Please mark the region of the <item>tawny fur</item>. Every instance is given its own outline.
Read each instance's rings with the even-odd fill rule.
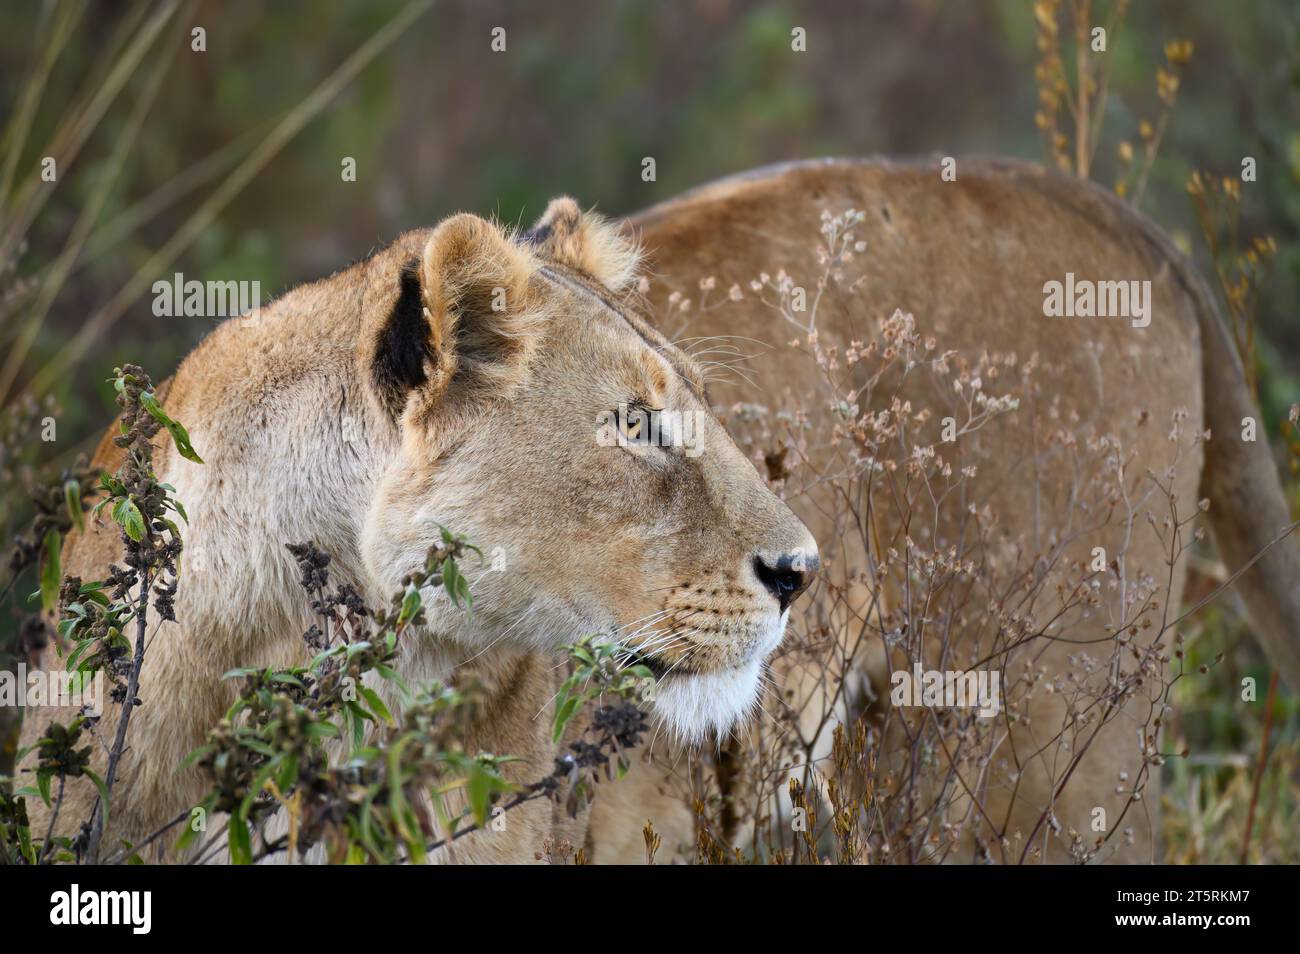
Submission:
[[[428,605],[428,630],[404,637],[399,667],[408,683],[473,678],[488,687],[486,711],[467,747],[520,756],[508,773],[525,783],[550,772],[559,749],[549,739],[550,709],[565,670],[560,646],[586,634],[612,633],[676,669],[663,682],[655,707],[658,729],[686,740],[723,730],[754,703],[761,663],[779,641],[787,617],[752,569],[755,558],[816,548],[806,529],[768,488],[709,411],[694,363],[621,303],[636,267],[636,250],[610,226],[561,199],[532,234],[517,237],[473,215],[455,215],[432,230],[411,232],[364,262],[218,327],[159,390],[171,415],[184,423],[206,464],[186,462],[160,438],[155,468],[189,510],[175,624],[162,624],[151,638],[105,844],[139,840],[200,800],[203,782],[196,771],[177,768],[231,703],[235,686],[219,677],[234,666],[300,665],[310,656],[300,637],[311,621],[286,544],[310,540],[332,556],[331,581],[352,583],[372,606],[383,606],[439,536],[439,524],[460,532],[506,568],[466,566],[475,600],[472,621],[440,595]],[[540,800],[509,814],[505,830],[474,834],[438,855],[441,861],[532,861],[548,837],[597,853],[585,823]],[[601,445],[596,424],[612,409],[635,400],[701,415],[700,452]],[[117,529],[103,520],[69,544],[66,572],[97,580],[119,554]],[[424,334],[393,356],[392,317],[398,307],[417,307]],[[77,790],[64,806],[58,828],[70,834],[88,815],[92,793]],[[68,720],[74,712],[29,713],[23,743],[35,742],[50,717]],[[106,439],[95,463],[116,468],[118,454]],[[97,732],[111,739],[117,716],[111,705]],[[32,825],[43,832],[48,816],[36,804]],[[407,290],[419,281],[419,302],[402,299]]]
[[[283,543],[312,538],[335,555],[335,580],[351,580],[378,603],[422,554],[432,517],[508,554],[509,575],[476,581],[482,629],[466,633],[443,611],[423,640],[407,642],[407,676],[447,676],[468,670],[496,688],[479,746],[525,755],[519,778],[545,771],[552,753],[544,713],[556,686],[554,644],[580,628],[664,611],[665,601],[650,590],[717,578],[755,546],[799,546],[807,537],[720,432],[708,434],[711,470],[679,483],[628,471],[590,440],[590,419],[561,413],[668,379],[682,401],[702,372],[634,316],[616,322],[607,312],[636,271],[632,244],[608,245],[609,225],[584,225],[572,200],[557,200],[535,230],[480,262],[479,286],[505,261],[504,282],[523,343],[479,326],[475,347],[499,359],[441,408],[463,364],[455,353],[434,352],[427,385],[394,415],[368,379],[375,337],[396,300],[403,270],[419,262],[426,278],[439,273],[429,232],[412,232],[367,262],[286,296],[252,322],[229,321],[189,357],[160,395],[209,462],[203,469],[161,451],[159,467],[192,512],[176,627],[163,627],[151,647],[114,833],[138,834],[195,801],[197,781],[173,770],[231,698],[218,674],[236,665],[302,662],[298,633],[309,623]],[[1176,489],[1184,503],[1209,495],[1215,538],[1230,568],[1241,565],[1286,523],[1286,510],[1265,445],[1240,443],[1240,417],[1255,413],[1232,346],[1201,283],[1156,228],[1099,189],[1025,164],[961,160],[957,182],[941,182],[936,164],[846,161],[796,164],[725,180],[634,217],[631,231],[648,249],[655,305],[675,289],[689,296],[702,276],[743,282],[766,270],[812,271],[811,240],[821,208],[866,210],[866,284],[852,296],[829,292],[822,328],[846,338],[896,307],[909,311],[948,348],[1042,351],[1068,369],[1058,383],[1066,400],[1092,404],[1153,466],[1166,460],[1162,425],[1178,405],[1215,432],[1203,461],[1185,461]],[[600,793],[589,819],[567,820],[539,802],[527,807],[507,839],[469,838],[448,860],[529,860],[547,835],[584,844],[596,862],[644,858],[640,827],[650,818],[665,840],[661,861],[692,841],[692,818],[676,786],[687,756],[668,755]],[[1154,281],[1156,318],[1144,336],[1104,323],[1047,323],[1042,314],[1042,283],[1068,270]],[[1294,685],[1300,668],[1300,556],[1287,540],[1237,581],[1272,657]],[[746,335],[778,347],[753,359],[747,373],[762,386],[797,391],[810,366],[781,347],[792,330],[753,300],[695,317],[688,334]],[[987,435],[985,485],[1010,533],[1034,534],[1036,512],[1023,479],[1032,437],[1016,415],[1005,429]],[[1136,763],[1132,721],[1122,720],[1098,742],[1056,810],[1064,825],[1086,829],[1092,806],[1116,807],[1116,773]],[[87,578],[100,576],[119,548],[115,531],[101,525],[70,547],[66,569]],[[1121,845],[1120,859],[1150,859],[1158,827],[1156,791],[1147,790],[1152,814],[1136,820],[1134,845]],[[756,397],[742,382],[718,380],[710,397],[719,406]],[[830,543],[815,500],[794,500],[821,543]],[[735,615],[762,599],[749,582],[749,593],[706,608]],[[812,693],[825,673],[790,673],[786,678]],[[1081,356],[1100,338],[1110,359],[1097,365]],[[1049,521],[1059,500],[1049,485],[1037,519]],[[65,810],[69,819],[84,819],[90,805],[79,795]],[[627,608],[585,618],[569,604]],[[1158,566],[1164,555],[1145,545],[1131,559]],[[1064,671],[1064,650],[1042,657],[1048,671]],[[116,452],[105,439],[96,462],[114,468]],[[29,718],[23,742],[30,745],[43,720]],[[1049,725],[1060,715],[1047,704],[1034,717]],[[596,235],[597,252],[573,238],[580,231]],[[1138,407],[1159,425],[1134,427]],[[494,407],[495,385],[515,396]],[[1181,565],[1172,579],[1175,602],[1184,580]],[[1016,816],[1009,828],[1028,829],[1033,818]],[[741,528],[730,548],[715,538]],[[1043,785],[1031,767],[1025,786]],[[537,275],[544,266],[568,283]]]
[[[898,309],[914,314],[920,331],[973,358],[985,350],[1031,354],[1061,366],[1051,385],[1066,405],[1113,430],[1135,454],[1129,473],[1162,472],[1169,459],[1169,416],[1180,406],[1189,412],[1188,430],[1211,429],[1206,453],[1184,457],[1173,486],[1185,517],[1205,495],[1216,542],[1231,571],[1265,548],[1268,552],[1236,582],[1269,655],[1292,685],[1300,685],[1300,547],[1294,537],[1268,549],[1289,519],[1267,442],[1242,443],[1241,418],[1259,415],[1248,393],[1236,353],[1202,282],[1160,230],[1102,188],[1025,163],[960,159],[956,181],[943,181],[937,161],[831,160],[794,163],[723,179],[641,213],[625,224],[646,249],[655,313],[666,312],[670,293],[697,298],[699,279],[715,275],[720,290],[781,268],[808,285],[822,272],[814,253],[820,211],[863,210],[866,220],[853,231],[867,246],[856,262],[866,280],[853,292],[832,283],[822,300],[818,327],[827,343],[869,339],[874,322]],[[994,506],[1009,537],[1026,541],[1031,553],[1063,519],[1068,508],[1065,476],[1037,440],[1034,417],[1023,409],[981,433],[978,444],[980,478],[971,495]],[[750,294],[744,301],[693,314],[683,336],[739,336],[747,340],[744,376],[721,376],[710,388],[719,405],[749,400],[777,407],[814,391],[816,367],[787,344],[799,332]],[[1089,833],[1094,806],[1118,816],[1120,771],[1136,778],[1138,711],[1125,712],[1096,742],[1053,808],[1062,827]],[[1152,326],[1136,330],[1123,320],[1049,319],[1043,314],[1043,284],[1068,272],[1083,276],[1154,282]],[[1034,760],[1025,765],[1014,810],[996,785],[988,807],[1012,835],[1027,836],[1050,797],[1047,771]],[[828,552],[829,572],[840,577],[863,567],[863,554],[844,550],[826,517],[836,506],[827,489],[790,501]],[[1116,860],[1158,859],[1158,778],[1138,811],[1127,816],[1133,842],[1118,838]],[[1147,531],[1128,553],[1128,565],[1163,574],[1165,554]],[[596,842],[612,843],[606,829],[623,829],[635,820],[609,801],[596,807]],[[1032,723],[1048,735],[1062,725],[1061,696],[1038,695]],[[666,843],[690,841],[691,819],[684,809],[654,816]],[[1033,657],[1048,679],[1070,672],[1071,645],[1056,645]],[[824,687],[828,673],[785,672],[786,688],[798,691],[797,704]],[[1077,541],[1078,554],[1097,544],[1117,553],[1122,531],[1112,526]],[[1176,617],[1185,574],[1181,563],[1171,576],[1170,619]],[[1043,741],[1017,729],[1016,752],[1037,751]],[[1045,859],[1063,860],[1060,839],[1049,838]],[[877,654],[865,669],[879,684],[884,655]],[[909,393],[918,408],[933,404],[933,395]],[[806,614],[829,611],[809,603]]]

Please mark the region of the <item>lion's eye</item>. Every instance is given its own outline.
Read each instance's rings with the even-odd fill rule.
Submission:
[[[621,438],[626,444],[642,446],[654,443],[654,436],[656,432],[656,410],[636,401],[619,408],[618,417]]]

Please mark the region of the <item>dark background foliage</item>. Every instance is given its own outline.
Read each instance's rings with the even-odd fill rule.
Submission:
[[[1027,0],[967,3],[891,0],[747,3],[728,0],[668,3],[581,1],[558,4],[461,1],[433,5],[243,190],[174,267],[189,278],[260,280],[265,295],[331,272],[399,234],[461,209],[527,221],[556,193],[566,192],[610,214],[628,213],[709,179],[769,162],[820,155],[995,154],[1044,158],[1035,124],[1033,18]],[[1293,309],[1300,286],[1300,9],[1283,0],[1233,4],[1170,1],[1135,4],[1111,45],[1113,88],[1097,179],[1113,181],[1114,145],[1157,109],[1154,75],[1166,39],[1191,38],[1196,48],[1142,207],[1189,249],[1196,248],[1194,220],[1184,185],[1193,168],[1234,175],[1247,154],[1259,160],[1259,179],[1243,196],[1243,234],[1270,233],[1280,244],[1277,267],[1260,306],[1266,364],[1279,375],[1300,372],[1300,326]],[[102,219],[106,219],[243,137],[244,150],[398,9],[396,3],[274,4],[203,2],[159,42],[183,44]],[[189,209],[181,202],[104,252],[64,288],[31,359],[33,368],[177,226]],[[101,364],[137,359],[163,374],[207,330],[205,318],[154,319],[145,295],[108,336]],[[26,268],[55,251],[94,182],[94,169],[125,117],[106,119],[76,165],[60,171],[60,190],[36,225]],[[124,4],[92,3],[51,80],[30,142],[41,144],[85,75],[80,68],[122,15]],[[12,6],[0,44],[0,104],[14,104],[27,67],[39,4]],[[105,405],[91,399],[79,374],[63,384],[68,429],[84,435],[100,427]],[[808,31],[808,53],[790,52],[790,29],[798,24]],[[1296,390],[1268,378],[1271,412]],[[207,53],[189,51],[189,25],[207,29]],[[493,26],[507,28],[507,52],[488,50]],[[340,181],[343,156],[357,159],[357,182]],[[642,182],[640,161],[655,156],[659,180]]]

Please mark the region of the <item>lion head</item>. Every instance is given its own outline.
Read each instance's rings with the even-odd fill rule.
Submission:
[[[693,741],[727,728],[755,704],[765,662],[782,638],[791,602],[805,589],[818,565],[817,546],[806,528],[772,491],[729,437],[711,409],[700,366],[641,318],[630,303],[638,251],[609,224],[565,198],[554,200],[532,231],[516,235],[473,215],[454,215],[410,245],[391,307],[366,330],[360,358],[377,402],[393,419],[402,449],[382,479],[362,528],[362,557],[369,575],[391,591],[447,526],[463,534],[488,556],[482,568],[469,570],[474,596],[473,614],[431,611],[439,636],[479,653],[489,645],[549,651],[589,633],[616,640],[657,676],[653,712],[680,738]]]

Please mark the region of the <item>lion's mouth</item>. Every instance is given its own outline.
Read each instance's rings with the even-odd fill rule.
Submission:
[[[660,657],[634,651],[628,658],[626,665],[643,665],[648,669],[657,681],[662,681],[668,676],[696,676],[724,674],[743,669],[745,664],[723,666],[715,670],[705,670],[689,664],[686,660],[671,661]]]
[[[674,665],[658,657],[635,651],[628,657],[627,666],[640,665],[649,670],[656,680],[662,680],[670,671],[675,669]]]
[[[745,670],[752,664],[754,658],[747,658],[714,666],[701,666],[698,660],[691,658],[670,659],[666,657],[632,647],[628,647],[629,651],[623,663],[624,667],[642,665],[649,671],[656,681],[662,681],[667,677],[718,675],[726,675]],[[755,657],[766,657],[768,651],[757,651]]]

